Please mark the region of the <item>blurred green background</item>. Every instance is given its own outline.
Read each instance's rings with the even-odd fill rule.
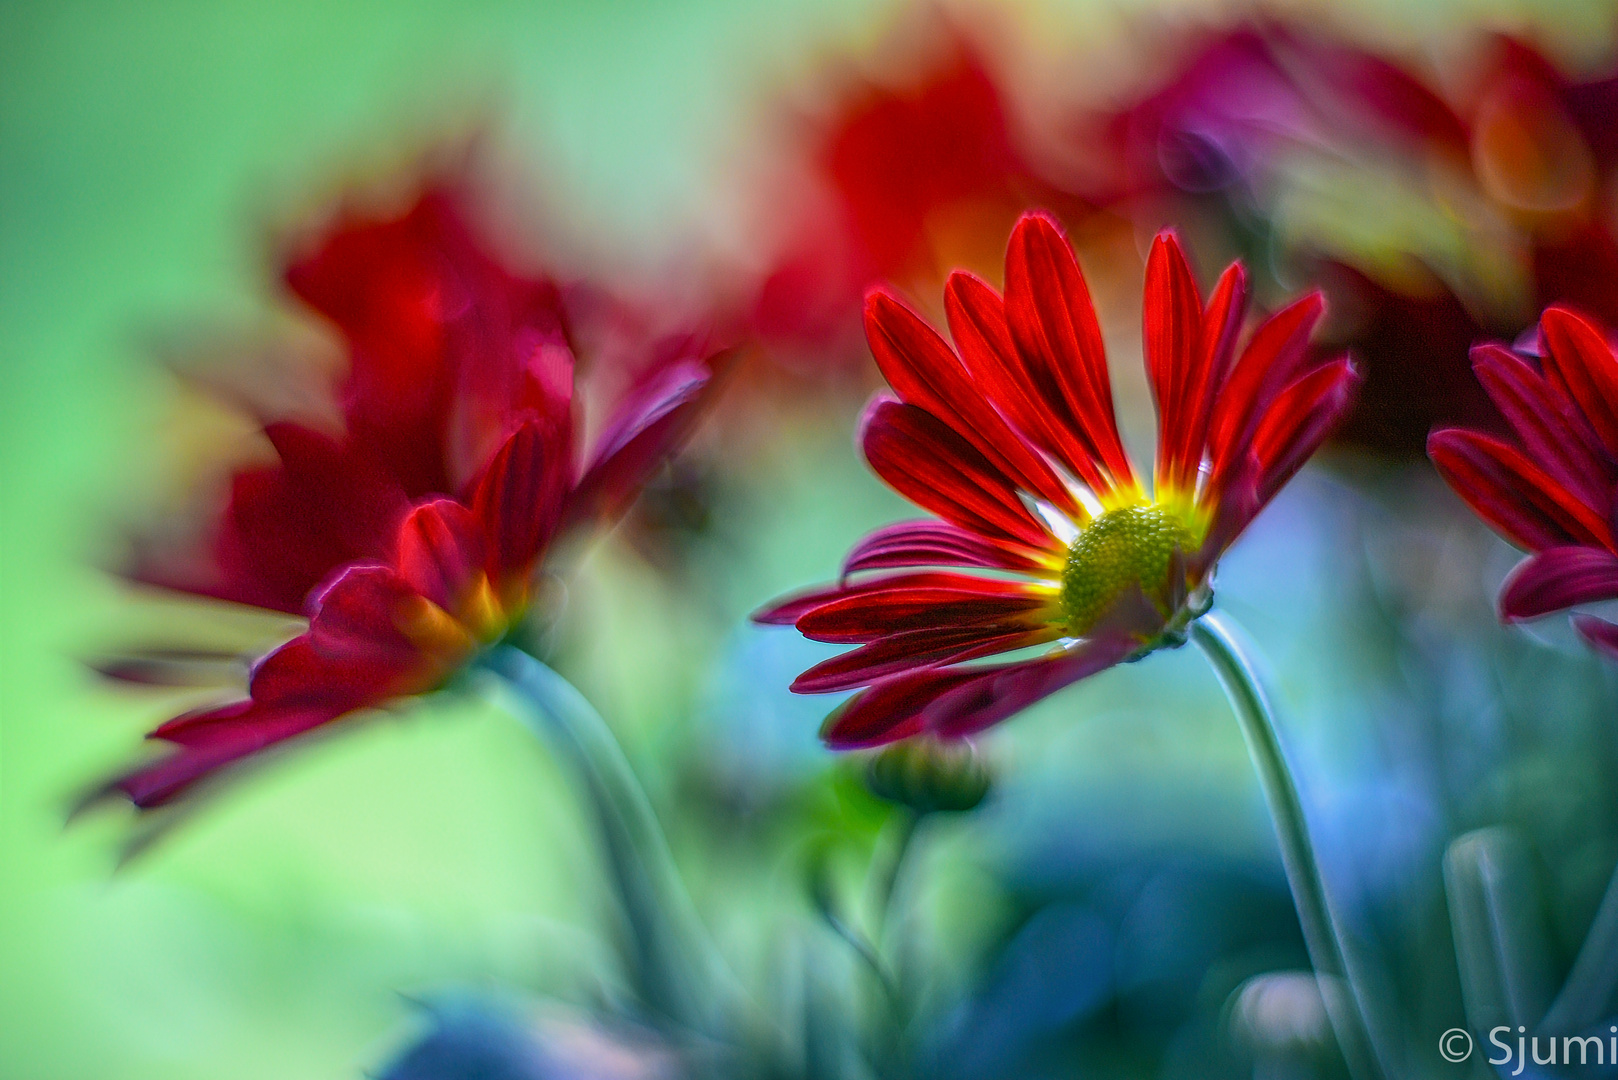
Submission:
[[[760,90],[877,31],[887,8],[848,0],[603,4],[9,3],[0,8],[0,830],[0,1074],[9,1079],[353,1076],[385,1060],[416,1023],[401,996],[456,986],[588,987],[603,964],[588,841],[558,769],[506,715],[471,702],[440,701],[356,728],[229,791],[144,858],[113,872],[127,821],[114,815],[63,828],[64,813],[85,784],[126,758],[139,735],[171,712],[164,700],[110,693],[78,661],[134,627],[143,602],[93,567],[113,557],[116,525],[159,494],[172,451],[170,383],[149,361],[150,334],[188,319],[252,318],[266,302],[259,232],[294,192],[412,137],[483,114],[537,162],[571,229],[615,251],[661,252],[704,213],[737,137],[756,117]],[[667,727],[726,697],[725,670],[769,648],[783,684],[807,654],[737,629],[745,612],[777,591],[828,575],[850,539],[903,512],[852,453],[852,407],[789,424],[781,446],[736,480],[740,554],[713,555],[697,578],[717,591],[700,619],[624,551],[603,548],[579,585],[590,643],[568,668],[647,765],[669,744],[744,773],[799,753],[820,769],[810,734],[824,703],[785,704],[786,750],[761,731]],[[972,908],[1001,829],[1039,836],[1078,817],[1103,846],[1175,841],[1271,867],[1270,837],[1239,739],[1206,672],[1178,654],[1050,701],[1000,741],[1023,786],[1064,794],[1065,804],[1011,799],[1013,815],[964,838],[955,904]],[[1398,829],[1398,798],[1365,817],[1352,777],[1402,759],[1375,726],[1390,716],[1364,681],[1395,667],[1364,610],[1345,620],[1340,558],[1361,518],[1375,519],[1415,492],[1452,511],[1447,492],[1397,479],[1352,497],[1318,479],[1276,509],[1228,575],[1230,603],[1268,648],[1306,728],[1307,758],[1335,763],[1318,786],[1339,801],[1340,833]],[[691,842],[694,888],[720,939],[757,953],[761,928],[745,914],[797,882],[768,859],[738,891],[739,870]],[[1577,824],[1604,795],[1598,778],[1551,787],[1545,830],[1591,844],[1568,922],[1587,917],[1611,860],[1612,836]],[[1501,0],[1410,5],[1383,0],[1358,5],[1392,36],[1521,15],[1522,5]],[[1605,4],[1545,5],[1540,21],[1570,39],[1604,25]],[[1537,671],[1570,670],[1611,694],[1585,660],[1548,649]],[[1434,825],[1410,856],[1430,879],[1445,829]],[[1472,607],[1448,618],[1494,635],[1481,580]],[[646,769],[663,806],[679,799],[678,780]],[[1121,5],[1095,5],[1063,17],[1114,19]],[[1498,565],[1505,552],[1461,524]],[[1573,735],[1554,761],[1585,753]]]

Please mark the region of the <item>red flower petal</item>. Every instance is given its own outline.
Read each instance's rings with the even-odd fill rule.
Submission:
[[[1590,615],[1578,615],[1573,618],[1573,624],[1580,634],[1595,648],[1609,659],[1618,660],[1618,624]]]
[[[878,569],[935,566],[960,566],[1030,571],[1046,568],[1040,553],[1011,543],[990,541],[978,534],[945,522],[927,519],[897,523],[877,529],[858,542],[844,560],[843,575]]]
[[[1618,456],[1618,357],[1601,331],[1582,316],[1565,307],[1553,306],[1542,313],[1540,328],[1547,352],[1546,367],[1577,404],[1605,445],[1609,454]]]
[[[1194,392],[1205,379],[1206,372],[1198,369],[1204,359],[1199,348],[1202,336],[1202,302],[1192,271],[1174,234],[1166,229],[1155,237],[1146,265],[1143,313],[1143,347],[1147,373],[1155,399],[1159,421],[1156,472],[1160,483],[1194,475],[1202,454],[1202,438],[1189,442],[1188,424],[1195,409]]]
[[[171,734],[182,749],[130,772],[111,784],[110,789],[123,791],[135,805],[145,810],[171,801],[204,777],[274,744],[293,738],[332,721],[349,709],[324,702],[302,702],[283,705],[266,705],[252,701],[244,701],[190,716],[183,728]]]
[[[1232,366],[1236,343],[1242,330],[1247,307],[1248,280],[1245,268],[1240,262],[1231,264],[1221,276],[1204,310],[1200,337],[1197,347],[1196,374],[1188,380],[1188,404],[1180,424],[1184,430],[1177,436],[1182,448],[1175,450],[1186,472],[1175,479],[1182,488],[1194,487],[1206,447],[1216,401]]]
[[[486,565],[486,551],[481,525],[469,509],[453,499],[442,498],[428,501],[415,507],[400,525],[396,557],[399,574],[413,589],[445,610],[453,612],[476,573]]]
[[[832,749],[851,749],[885,744],[926,731],[945,737],[962,737],[990,727],[1067,685],[1120,662],[1137,646],[1122,637],[1097,638],[1051,656],[1008,664],[974,667],[932,668],[893,677],[856,695],[828,717],[821,736]]]
[[[1571,544],[1584,544],[1611,548],[1610,528],[1603,520],[1514,447],[1481,433],[1457,429],[1435,431],[1428,440],[1428,453],[1449,484],[1484,521],[1518,546],[1535,550]]]
[[[1131,463],[1121,443],[1115,419],[1105,352],[1090,295],[1071,247],[1055,223],[1040,213],[1024,214],[1013,231],[1007,253],[1005,315],[1036,400],[1076,439],[1086,455],[1104,468],[1114,487],[1128,487],[1136,483]],[[1079,473],[1078,461],[1067,461]]]
[[[613,521],[626,510],[653,471],[690,433],[700,416],[707,392],[714,382],[710,367],[692,359],[669,364],[622,401],[597,442],[595,453],[568,502],[565,517],[568,524]]]
[[[931,628],[953,628],[969,625],[982,627],[1033,628],[1049,621],[1050,596],[1025,583],[938,572],[900,575],[845,587],[839,595],[804,612],[797,620],[797,629],[811,639],[836,643],[864,643],[892,633]]]
[[[888,484],[911,501],[957,525],[992,539],[1009,540],[1035,549],[1051,547],[1053,541],[1044,524],[1025,506],[1013,484],[967,441],[925,410],[885,397],[877,397],[866,410],[858,439],[872,468]]]
[[[1059,626],[1047,626],[1031,630],[969,626],[954,628],[933,628],[892,634],[818,664],[801,674],[790,687],[793,692],[803,694],[838,692],[869,684],[907,670],[965,661],[996,653],[1007,652],[1056,640],[1063,633]]]
[[[1218,390],[1208,433],[1208,450],[1211,459],[1209,489],[1217,490],[1262,421],[1272,400],[1293,380],[1306,357],[1309,336],[1324,313],[1325,303],[1321,293],[1313,292],[1272,316],[1260,326]]]
[[[550,541],[558,526],[571,477],[571,464],[564,444],[550,437],[537,421],[521,425],[495,454],[474,485],[470,511],[481,525],[488,542],[486,567],[492,580],[498,581],[512,573],[525,573]]]
[[[242,469],[231,478],[231,494],[206,557],[209,568],[171,567],[147,556],[139,559],[130,576],[154,585],[301,615],[309,592],[338,566],[353,559],[384,555],[397,521],[409,504],[400,488],[363,448],[342,444],[323,433],[287,421],[268,425],[264,430],[281,459],[276,464]]]
[[[1286,483],[1319,448],[1349,410],[1359,377],[1349,360],[1345,357],[1322,365],[1295,381],[1273,400],[1245,449],[1228,460],[1217,488],[1210,484],[1206,498],[1214,501],[1214,519],[1203,545],[1201,559],[1205,564],[1229,547]]]
[[[1510,621],[1531,619],[1580,604],[1618,598],[1618,555],[1599,549],[1569,546],[1543,550],[1520,563],[1510,574],[1502,588],[1498,604],[1502,618]]]
[[[1020,487],[1067,511],[1076,505],[1068,488],[1033,447],[1003,419],[980,388],[974,385],[961,360],[937,332],[893,295],[883,290],[873,290],[865,300],[865,329],[875,359],[886,380],[901,399],[928,411],[961,435]]]
[[[1566,487],[1594,509],[1611,500],[1614,478],[1610,468],[1604,461],[1595,436],[1562,392],[1551,384],[1527,360],[1501,345],[1485,344],[1474,347],[1471,353],[1473,369],[1491,398],[1519,438],[1529,456]]]
[[[755,611],[750,617],[751,621],[765,625],[793,625],[806,613],[843,595],[851,586],[841,583],[822,586],[789,594],[766,607]]]
[[[1257,465],[1258,491],[1266,503],[1286,483],[1325,440],[1349,407],[1359,376],[1346,356],[1316,368],[1287,387],[1271,404],[1254,433],[1250,452]]]
[[[1107,491],[1112,484],[1088,450],[1079,443],[1071,426],[1043,403],[1019,355],[1006,320],[1004,301],[990,285],[968,272],[955,271],[946,282],[945,303],[950,330],[972,380],[984,396],[1027,437],[1095,491]],[[1078,520],[1085,514],[1070,493],[1052,503]]]
[[[316,595],[312,603],[309,636],[314,645],[323,652],[337,658],[372,656],[403,665],[417,652],[417,646],[398,628],[398,614],[406,604],[419,601],[420,593],[391,567],[361,564],[347,567]]]

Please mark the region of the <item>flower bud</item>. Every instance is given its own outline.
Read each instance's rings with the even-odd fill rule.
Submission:
[[[909,738],[886,747],[869,760],[865,781],[869,790],[883,800],[908,807],[920,815],[940,811],[964,811],[973,809],[981,803],[991,786],[991,776],[986,763],[970,741],[963,739],[944,740],[928,735]]]

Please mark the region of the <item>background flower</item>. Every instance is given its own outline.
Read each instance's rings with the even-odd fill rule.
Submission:
[[[561,292],[553,282],[508,271],[473,233],[462,193],[431,185],[402,216],[373,218],[345,210],[311,250],[291,261],[284,276],[294,294],[337,326],[350,364],[335,394],[344,426],[332,435],[290,420],[266,418],[264,429],[279,461],[233,474],[228,498],[189,577],[137,566],[137,579],[194,594],[310,616],[309,629],[252,664],[248,699],[191,710],[159,726],[151,735],[178,748],[125,774],[110,785],[143,809],[165,804],[220,769],[359,710],[436,689],[484,647],[504,638],[526,615],[540,562],[562,530],[596,525],[621,513],[646,478],[692,429],[714,372],[696,337],[681,338],[682,351],[648,348],[657,359],[610,414],[587,455],[575,456],[574,355]],[[162,681],[162,653],[109,666],[109,672],[141,681]]]
[[[1483,520],[1511,542],[1534,553],[1505,582],[1498,602],[1501,618],[1514,621],[1537,618],[1556,611],[1618,598],[1618,545],[1614,538],[1614,512],[1618,505],[1618,354],[1601,327],[1568,308],[1552,307],[1540,318],[1538,356],[1516,353],[1502,345],[1484,344],[1473,350],[1474,368],[1514,431],[1516,446],[1476,430],[1444,429],[1433,433],[1428,448],[1442,475]],[[1593,614],[1580,614],[1572,620],[1585,639],[1607,655],[1618,657],[1618,626]]]

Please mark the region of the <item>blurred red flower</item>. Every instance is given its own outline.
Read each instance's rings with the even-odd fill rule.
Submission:
[[[309,616],[309,629],[256,662],[247,699],[180,715],[151,734],[178,749],[122,776],[109,786],[143,808],[161,805],[226,765],[360,709],[437,688],[481,648],[501,639],[526,610],[536,569],[563,532],[618,515],[650,474],[690,431],[712,382],[714,358],[694,336],[644,344],[654,362],[621,398],[586,456],[576,452],[575,357],[561,290],[547,278],[523,276],[503,265],[474,230],[456,189],[435,184],[399,217],[342,214],[307,253],[288,262],[284,279],[295,297],[336,327],[349,367],[335,395],[343,430],[335,435],[285,419],[263,425],[278,460],[234,473],[228,500],[205,542],[176,561],[172,552],[145,552],[131,576],[183,592]]]
[[[796,207],[798,222],[788,234],[760,288],[753,319],[761,337],[778,351],[809,350],[820,364],[845,328],[852,330],[864,290],[880,281],[900,281],[932,292],[953,266],[998,259],[999,241],[1018,213],[1032,205],[1066,199],[1036,177],[1013,132],[1005,92],[981,53],[957,30],[945,29],[945,44],[915,77],[892,83],[858,83],[842,92],[834,109],[814,123],[807,158],[817,196]]]
[[[1328,345],[1352,350],[1365,375],[1364,387],[1337,437],[1380,451],[1417,452],[1434,424],[1503,428],[1502,421],[1468,369],[1467,348],[1481,336],[1513,337],[1531,325],[1533,313],[1554,302],[1569,302],[1608,320],[1618,319],[1618,228],[1602,196],[1618,164],[1618,79],[1572,78],[1523,41],[1485,39],[1444,87],[1406,63],[1300,27],[1263,21],[1189,40],[1167,78],[1083,131],[1093,168],[1070,185],[1104,205],[1118,208],[1149,227],[1160,221],[1179,221],[1204,243],[1290,277],[1317,280],[1331,297],[1336,318],[1323,331]]]
[[[1205,304],[1175,235],[1159,234],[1146,265],[1144,352],[1161,422],[1154,482],[1148,494],[1118,437],[1102,340],[1086,283],[1066,238],[1048,217],[1035,213],[1018,221],[1007,252],[1004,297],[976,276],[958,271],[948,279],[944,301],[955,348],[891,293],[876,289],[866,300],[866,330],[872,350],[894,393],[878,397],[867,410],[859,438],[872,469],[896,490],[941,518],[889,525],[862,540],[844,561],[844,582],[779,602],[755,617],[766,623],[793,624],[810,639],[860,646],[804,672],[792,689],[810,694],[866,687],[829,717],[822,737],[839,749],[880,744],[925,732],[959,738],[998,722],[1069,683],[1165,644],[1176,643],[1211,602],[1211,575],[1217,559],[1325,438],[1348,406],[1356,377],[1347,357],[1313,361],[1307,341],[1324,308],[1314,293],[1262,323],[1237,352],[1247,303],[1247,274],[1232,264]],[[1044,655],[985,667],[962,662],[1060,641]],[[992,577],[926,568],[967,567],[1001,572]],[[907,571],[848,581],[846,576],[896,569]]]
[[[1545,311],[1539,324],[1539,357],[1496,344],[1478,345],[1471,354],[1475,371],[1513,430],[1515,443],[1473,430],[1445,429],[1432,433],[1428,451],[1442,475],[1484,521],[1514,544],[1534,553],[1513,571],[1499,595],[1500,617],[1509,621],[1525,620],[1618,597],[1618,351],[1595,322],[1563,306]],[[1610,657],[1618,658],[1618,625],[1590,614],[1577,614],[1572,621],[1588,642]]]

